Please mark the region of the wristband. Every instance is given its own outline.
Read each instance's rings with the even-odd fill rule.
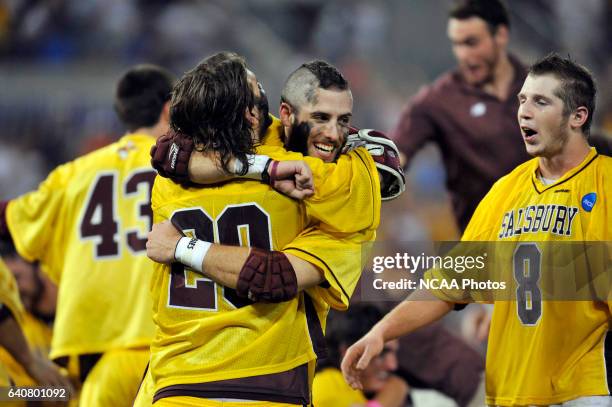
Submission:
[[[272,159],[269,159],[266,164],[261,175],[261,178],[262,182],[268,185],[272,185],[272,181],[270,176],[270,172],[268,171],[271,164],[276,161]]]
[[[262,180],[263,174],[267,167],[268,162],[271,158],[265,155],[250,154],[246,154],[246,158],[248,163],[248,168],[246,174],[241,177],[257,180],[259,181]],[[243,163],[239,159],[234,159],[234,174],[238,175],[241,173],[244,167]]]
[[[175,251],[175,259],[185,265],[198,272],[202,273],[202,264],[205,257],[212,244],[209,242],[187,237],[182,237],[178,242]]]
[[[279,163],[279,161],[274,160],[271,165],[269,177],[269,182],[267,182],[271,185],[276,181],[277,175],[277,170]]]

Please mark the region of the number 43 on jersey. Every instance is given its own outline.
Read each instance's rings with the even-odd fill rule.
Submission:
[[[152,187],[157,172],[150,169],[140,169],[130,173],[119,186],[120,177],[117,171],[102,172],[98,174],[89,191],[79,225],[79,234],[81,239],[95,241],[94,255],[96,259],[104,259],[115,258],[119,256],[123,241],[132,253],[136,254],[146,251],[147,232],[151,229],[153,216],[150,204]],[[118,212],[119,208],[129,211],[133,211],[132,221],[120,218]],[[137,220],[145,224],[146,228],[135,227]],[[144,197],[134,202],[133,198],[143,195],[144,189]],[[124,232],[119,234],[120,228],[125,228]],[[129,205],[134,209],[124,208]]]

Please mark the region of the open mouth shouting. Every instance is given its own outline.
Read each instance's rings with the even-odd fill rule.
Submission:
[[[521,126],[521,131],[523,138],[526,142],[530,142],[535,141],[535,137],[536,137],[538,133],[537,130],[531,127],[527,126]]]

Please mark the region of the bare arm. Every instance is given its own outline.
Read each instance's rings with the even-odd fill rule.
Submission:
[[[247,247],[242,247],[212,244],[203,259],[201,265],[201,269],[205,275],[220,284],[229,288],[236,288],[238,277],[250,253],[251,249]],[[147,247],[147,256],[158,263],[170,263],[175,261],[175,251],[179,240],[182,236],[179,232],[168,220],[154,225],[148,236]],[[285,254],[296,274],[299,291],[316,285],[323,281],[323,273],[315,266],[308,262],[290,254]]]
[[[151,163],[161,176],[172,179],[173,181],[184,185],[193,183],[203,185],[224,182],[236,178],[247,178],[267,183],[280,192],[294,199],[303,199],[313,195],[314,193],[312,172],[307,164],[300,160],[288,161],[273,161],[265,155],[247,155],[248,167],[243,171],[245,163],[235,158],[230,158],[225,170],[221,165],[220,156],[214,152],[199,151],[194,149],[194,143],[192,139],[180,134],[161,136],[151,150]]]
[[[239,175],[242,164],[234,158],[230,159],[229,167],[235,170],[232,174],[222,170],[218,164],[218,157],[213,153],[194,151],[189,159],[188,174],[191,181],[198,184],[208,184],[222,182],[237,178],[244,178],[262,181],[269,180],[272,187],[283,194],[296,199],[304,199],[314,194],[313,176],[310,167],[303,161],[298,160],[278,161],[272,161],[273,165],[267,162],[269,158],[263,155],[254,155],[249,158],[250,167],[245,175]]]
[[[7,316],[0,324],[0,346],[4,347],[13,357],[18,363],[25,367],[32,363],[33,357],[22,331],[18,323],[12,316]],[[0,305],[0,309],[5,306]]]
[[[217,162],[218,159],[214,153],[201,151],[194,151],[189,159],[188,168],[189,179],[193,182],[199,184],[207,184],[223,182],[230,180],[236,177],[236,174],[225,172]],[[229,168],[234,168],[236,160],[235,158],[230,158]]]
[[[20,326],[12,316],[9,316],[0,322],[0,346],[5,348],[13,357],[38,384],[46,386],[52,386],[63,387],[72,389],[68,379],[61,375],[57,366],[56,366],[45,357],[32,352],[24,336]]]
[[[453,304],[438,299],[427,290],[416,290],[407,299],[396,307],[372,328],[367,334],[348,349],[341,364],[342,371],[346,381],[354,388],[362,388],[360,377],[361,373],[369,364],[371,360],[382,352],[385,342],[410,333],[439,319],[453,309]]]

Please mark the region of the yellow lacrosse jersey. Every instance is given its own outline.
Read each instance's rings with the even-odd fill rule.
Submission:
[[[312,169],[315,188],[315,195],[303,201],[308,217],[308,228],[302,231],[298,237],[282,248],[284,252],[294,255],[315,265],[324,272],[327,284],[324,288],[317,286],[307,291],[318,293],[312,299],[323,299],[326,304],[340,310],[347,310],[350,298],[355,288],[376,237],[376,231],[380,223],[380,211],[381,207],[380,186],[377,170],[373,161],[366,149],[360,148],[341,156],[336,163],[325,163],[320,159],[286,151],[281,148],[263,146],[258,148],[258,152],[279,160],[305,160]],[[319,314],[324,327],[327,307],[322,303],[317,305],[317,309],[326,310]]]
[[[538,301],[538,282],[546,279],[547,254],[544,248],[547,242],[596,241],[609,241],[612,237],[612,196],[609,189],[612,184],[612,158],[599,155],[593,148],[583,162],[551,185],[544,185],[537,176],[538,158],[528,161],[498,181],[478,206],[462,238],[466,241],[486,241],[517,242],[512,261],[526,268],[525,261],[529,262],[529,271],[513,272],[518,284],[517,296],[529,286],[529,301],[495,301],[487,349],[486,378],[487,404],[504,406],[558,404],[578,397],[609,394],[604,342],[610,326],[610,309],[605,302],[583,301]]]
[[[115,143],[56,168],[36,190],[9,202],[7,210],[7,222],[16,247],[20,255],[29,261],[40,261],[42,268],[59,285],[58,299],[51,354],[52,358],[70,355],[102,352],[115,348],[148,346],[154,333],[149,290],[152,263],[146,256],[146,236],[152,224],[152,213],[150,207],[150,195],[156,173],[150,166],[149,148],[155,143],[154,137],[144,134],[128,134]]]
[[[0,257],[0,305],[9,309],[11,313],[18,323],[23,323],[25,311],[20,299],[17,283],[13,275],[4,261]]]
[[[307,379],[299,394],[292,389],[269,389],[269,398],[260,391],[257,395],[241,393],[233,398],[259,399],[302,404],[309,402],[312,365],[300,373],[300,369],[315,360],[317,351],[323,346],[322,326],[330,305],[345,308],[361,271],[361,255],[345,258],[347,252],[355,254],[363,242],[373,241],[379,221],[380,193],[376,168],[366,151],[361,149],[333,164],[314,163],[313,170],[322,179],[328,176],[316,189],[317,193],[309,203],[292,200],[256,181],[242,180],[207,188],[184,188],[158,176],[153,189],[152,205],[156,223],[169,218],[185,232],[205,240],[224,244],[250,246],[271,250],[286,248],[297,256],[311,260],[323,270],[326,281],[320,286],[301,293],[293,300],[276,304],[251,302],[237,297],[235,291],[223,287],[180,265],[156,265],[151,285],[157,334],[152,344],[151,369],[157,398],[197,393],[205,397],[229,397],[227,387],[219,387],[220,383],[238,388],[245,382],[230,382],[236,379],[266,376],[265,383],[290,373],[294,382]],[[285,152],[279,147],[260,146],[257,153],[267,154],[276,159],[300,159],[302,155]],[[333,233],[312,229],[321,222],[320,215],[345,246],[335,245],[339,250],[330,250],[326,244]],[[339,200],[351,208],[363,207],[364,217],[357,219],[355,212],[343,211],[333,213],[339,206],[334,200]],[[351,190],[361,191],[348,200]],[[249,382],[260,390],[262,383]],[[336,270],[343,261],[348,265]]]
[[[32,352],[41,355],[46,358],[48,357],[52,335],[52,329],[45,323],[31,314],[27,312],[25,312],[21,328],[29,346]],[[0,348],[0,364],[4,364],[13,383],[18,386],[33,386],[37,384],[26,372],[22,366],[11,356],[4,349]]]
[[[329,367],[316,372],[313,383],[313,405],[317,407],[342,407],[365,406],[368,400],[361,391],[352,389],[345,381],[340,370],[332,367]]]
[[[7,307],[17,322],[21,324],[24,318],[24,309],[20,299],[17,284],[12,274],[0,257],[0,308]],[[0,387],[8,386],[12,383],[12,379],[10,375],[10,367],[16,363],[4,348],[0,347]]]

